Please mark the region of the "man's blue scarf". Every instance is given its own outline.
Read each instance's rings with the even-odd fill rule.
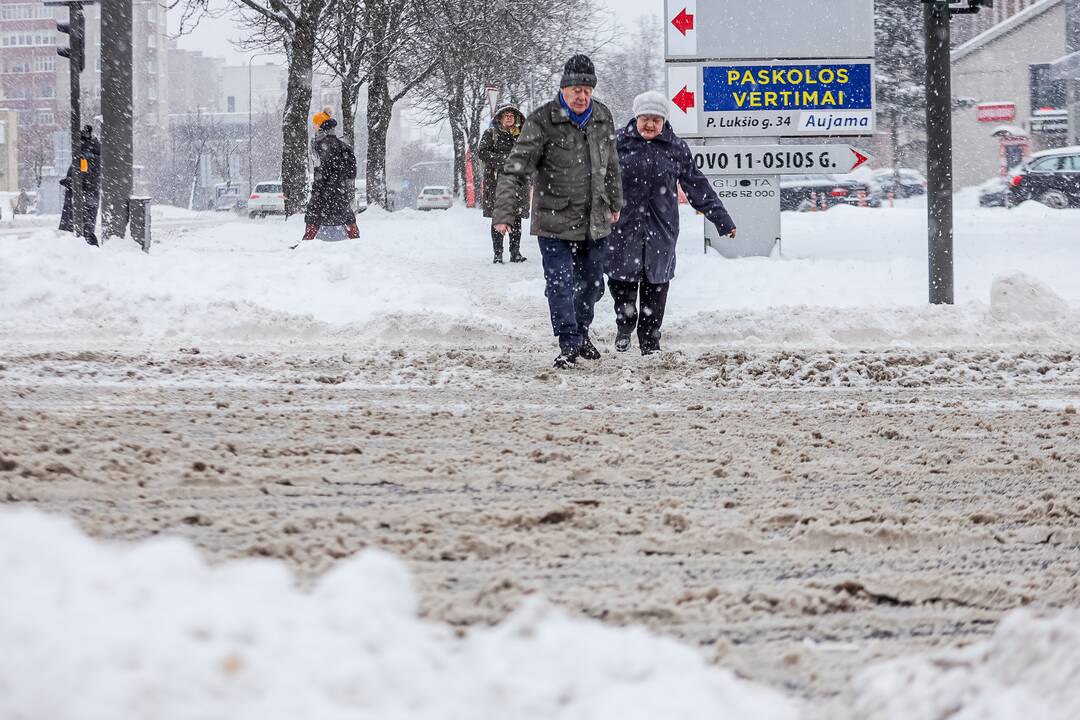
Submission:
[[[576,127],[580,129],[584,128],[591,118],[593,113],[593,106],[592,101],[584,114],[578,114],[574,112],[565,100],[565,99],[560,91],[559,98],[561,105],[567,113],[569,119]]]

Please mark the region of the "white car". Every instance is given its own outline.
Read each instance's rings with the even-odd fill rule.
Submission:
[[[417,199],[417,209],[424,211],[435,209],[449,210],[453,205],[453,197],[450,189],[444,186],[427,186],[422,189]]]
[[[250,218],[264,217],[270,214],[285,214],[285,199],[282,184],[279,180],[271,182],[261,182],[255,185],[248,201],[248,213]]]

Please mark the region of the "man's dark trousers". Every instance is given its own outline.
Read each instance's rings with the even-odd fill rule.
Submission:
[[[620,334],[631,335],[636,327],[640,348],[644,350],[657,350],[660,346],[661,331],[670,283],[656,284],[645,281],[635,282],[626,282],[609,279],[609,285],[614,301],[617,326]],[[639,316],[637,303],[640,292],[641,311]]]
[[[603,271],[606,249],[606,239],[597,240],[573,241],[540,237],[539,246],[542,256],[550,314],[554,332],[559,338],[561,350],[576,350],[580,348],[594,318],[594,307],[604,293]]]

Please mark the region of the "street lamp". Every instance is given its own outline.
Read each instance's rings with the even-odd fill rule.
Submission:
[[[252,91],[252,63],[254,59],[261,57],[275,56],[277,53],[264,52],[251,55],[247,61],[248,69],[248,177],[248,198],[253,193],[252,143],[253,132],[252,117],[253,96]]]

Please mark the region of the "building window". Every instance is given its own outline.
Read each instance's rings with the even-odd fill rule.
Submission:
[[[236,100],[235,96],[227,96],[227,112],[232,113],[236,113]]]
[[[1032,64],[1030,68],[1031,111],[1044,110],[1060,110],[1066,108],[1066,80],[1052,80],[1050,74],[1050,64]]]
[[[37,32],[7,32],[0,35],[0,46],[5,47],[27,47],[50,46],[56,44],[56,37],[57,33],[49,31],[39,31]]]
[[[9,4],[0,6],[0,20],[21,20],[52,19],[54,15],[52,8],[36,4]]]
[[[52,55],[44,55],[34,57],[33,66],[34,72],[53,72],[56,68],[56,58]]]
[[[51,126],[56,125],[55,115],[52,111],[44,111],[42,112],[38,112],[36,117],[38,125]]]
[[[38,91],[38,97],[44,99],[51,99],[56,97],[55,85],[47,84],[40,87]]]

